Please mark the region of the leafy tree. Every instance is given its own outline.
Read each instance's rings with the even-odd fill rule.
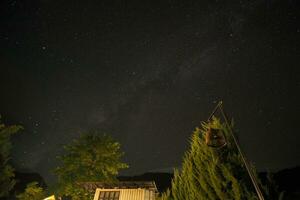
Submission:
[[[9,195],[10,190],[14,187],[15,183],[14,176],[14,171],[13,167],[9,164],[10,156],[10,151],[12,146],[11,141],[11,136],[16,133],[23,128],[19,125],[15,125],[7,126],[1,122],[1,115],[0,117],[0,197],[4,197]]]
[[[181,170],[175,170],[172,184],[171,193],[164,194],[162,198],[164,200],[168,199],[181,200],[208,200],[225,199],[244,200],[242,199],[253,200],[258,199],[242,161],[241,157],[236,148],[229,133],[229,129],[217,119],[214,117],[211,123],[202,123],[202,127],[195,130],[191,137],[190,148],[185,154]],[[227,144],[225,147],[219,148],[213,148],[207,145],[205,141],[205,137],[208,132],[209,128],[220,129],[224,134],[226,138]]]
[[[116,177],[119,171],[120,170],[128,167],[128,165],[120,161],[123,154],[120,150],[120,144],[107,135],[100,135],[96,130],[80,137],[79,139],[75,140],[70,144],[65,146],[66,153],[60,157],[62,164],[56,168],[55,172],[58,178],[58,186],[60,195],[70,196],[74,200],[80,200],[91,199],[93,193],[85,190],[79,186],[79,183],[84,182],[102,181],[111,182],[117,181]]]
[[[17,199],[22,200],[40,200],[44,199],[46,195],[42,187],[38,186],[38,182],[34,182],[27,184],[26,188],[24,192],[18,195],[17,194]]]

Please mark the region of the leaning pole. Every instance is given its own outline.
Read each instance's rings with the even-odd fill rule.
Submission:
[[[225,122],[226,125],[237,148],[239,153],[241,156],[243,163],[245,166],[252,183],[258,196],[259,200],[265,200],[261,190],[258,183],[257,179],[252,170],[249,163],[246,158],[242,151],[238,142],[229,123],[228,117],[227,116],[224,110],[222,101],[220,101],[216,106],[212,112],[208,119],[209,122],[211,119],[217,111],[220,111],[220,113]]]

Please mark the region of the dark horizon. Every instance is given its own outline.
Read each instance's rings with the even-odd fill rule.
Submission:
[[[0,90],[2,94],[0,100],[0,113],[4,122],[24,125],[25,131],[13,137],[12,161],[17,170],[36,172],[42,175],[48,183],[56,180],[50,171],[57,166],[56,156],[61,154],[63,145],[68,143],[82,132],[92,129],[97,129],[110,134],[120,143],[125,154],[124,159],[131,168],[123,171],[121,175],[134,175],[150,171],[169,169],[180,166],[184,152],[188,147],[189,138],[195,127],[200,125],[200,121],[205,121],[218,101],[223,100],[227,114],[235,120],[237,134],[241,145],[247,157],[261,171],[269,170],[275,171],[300,165],[300,136],[297,132],[297,123],[299,107],[299,61],[300,49],[299,2],[275,0],[271,1],[191,1],[187,2],[165,1],[157,3],[151,2],[96,2],[70,1],[58,2],[49,0],[17,1],[3,0],[0,4],[0,63],[1,69]]]

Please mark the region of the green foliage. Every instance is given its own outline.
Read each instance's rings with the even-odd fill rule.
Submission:
[[[215,117],[211,123],[202,123],[201,129],[197,127],[192,135],[191,140],[190,149],[186,152],[184,157],[181,171],[175,169],[174,178],[172,182],[171,194],[164,194],[164,200],[168,199],[181,200],[205,200],[228,199],[241,200],[245,199],[250,200],[254,200],[258,199],[249,177],[236,148],[232,141],[231,135],[229,133],[230,130]],[[210,127],[222,130],[226,138],[228,145],[220,149],[209,147],[205,142],[205,135]]]
[[[264,190],[266,194],[265,194],[268,198],[269,199],[275,199],[282,200],[284,196],[284,192],[280,192],[278,186],[275,181],[272,173],[268,172],[266,178],[265,182],[264,183]]]
[[[173,200],[172,196],[171,195],[171,191],[168,189],[166,192],[162,193],[162,195],[161,196],[156,199],[158,200]]]
[[[37,182],[34,182],[27,184],[26,188],[24,192],[24,193],[17,195],[17,199],[22,200],[40,200],[44,199],[46,195],[42,187],[39,187]]]
[[[93,194],[83,189],[79,186],[79,183],[84,182],[102,181],[111,182],[117,181],[116,177],[119,171],[120,170],[128,167],[128,165],[120,161],[123,154],[120,150],[120,144],[107,135],[101,135],[97,132],[91,132],[82,136],[78,140],[74,140],[71,144],[65,146],[66,153],[60,157],[62,163],[61,166],[56,168],[55,172],[58,178],[59,194],[71,196],[73,200],[79,200],[92,199]]]
[[[9,164],[11,147],[12,147],[11,140],[11,136],[23,128],[21,126],[15,125],[7,126],[1,122],[1,115],[0,117],[0,197],[4,197],[9,195],[10,190],[14,187],[15,183],[14,176],[14,171],[13,167]]]

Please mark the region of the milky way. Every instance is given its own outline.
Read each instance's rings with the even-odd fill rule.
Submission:
[[[127,3],[71,1],[0,1],[0,60],[1,74],[0,87],[1,91],[0,112],[6,123],[20,123],[25,127],[25,131],[14,137],[13,161],[18,170],[38,172],[48,181],[54,180],[51,170],[57,165],[56,156],[62,152],[62,147],[83,132],[90,129],[97,129],[110,134],[120,142],[125,153],[124,159],[131,167],[122,174],[137,174],[150,171],[170,170],[174,167],[179,167],[191,133],[201,120],[205,120],[218,100],[223,100],[228,114],[235,119],[237,132],[241,145],[249,159],[261,170],[269,169],[276,170],[300,164],[299,155],[299,136],[296,132],[299,107],[297,94],[299,90],[298,70],[299,42],[300,28],[297,22],[299,6],[294,0],[287,3],[278,3],[274,1],[267,3],[236,1],[229,3],[217,1],[185,2],[165,1],[158,4],[141,2],[137,3]]]

